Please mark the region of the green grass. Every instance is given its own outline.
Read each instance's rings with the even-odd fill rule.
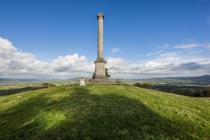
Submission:
[[[210,140],[210,99],[206,98],[196,98],[188,97],[139,88],[132,86],[102,85],[93,85],[85,87],[73,86],[71,89],[67,90],[62,86],[22,93],[4,96],[0,96],[0,140],[9,139],[14,140],[18,139],[27,140],[31,139],[35,140],[39,139],[44,140],[61,140],[65,139],[70,140],[77,139],[81,140],[85,139],[87,140],[94,139],[98,140],[107,139],[126,139],[130,140],[135,139],[185,139],[189,140],[194,139]]]

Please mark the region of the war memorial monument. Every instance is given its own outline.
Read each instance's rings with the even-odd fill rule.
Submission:
[[[99,80],[103,79],[103,80],[108,78],[106,74],[105,67],[106,62],[103,57],[103,49],[104,51],[103,46],[103,25],[104,17],[103,13],[99,13],[98,15],[97,13],[98,25],[98,35],[97,50],[97,58],[95,62],[95,71],[93,77],[93,79],[101,79]]]
[[[99,84],[107,84],[116,83],[116,81],[109,79],[110,75],[108,73],[108,69],[104,66],[106,66],[106,62],[104,58],[104,40],[103,36],[104,28],[103,21],[104,23],[104,15],[103,13],[99,13],[97,14],[98,26],[98,30],[97,47],[97,57],[95,63],[95,69],[92,78],[87,81],[88,83]]]

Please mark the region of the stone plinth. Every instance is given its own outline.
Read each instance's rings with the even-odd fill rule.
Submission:
[[[87,79],[87,83],[85,84],[113,84],[113,85],[117,84],[118,85],[122,83],[119,81],[106,78],[105,79],[103,78],[98,78],[96,79]]]
[[[106,61],[95,61],[95,75],[94,79],[107,79],[105,67]]]

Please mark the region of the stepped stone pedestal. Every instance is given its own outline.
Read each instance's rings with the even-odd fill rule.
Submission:
[[[95,63],[95,71],[93,79],[106,79],[109,77],[106,76],[106,72],[105,67],[106,61],[102,60],[96,60]]]

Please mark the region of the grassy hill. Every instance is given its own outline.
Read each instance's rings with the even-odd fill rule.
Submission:
[[[22,139],[26,140],[35,139],[33,140],[39,139],[46,140],[51,139],[56,140],[71,139],[84,139],[88,140],[93,139],[126,139],[130,140],[135,139],[204,139],[210,139],[210,99],[206,98],[198,98],[188,97],[139,88],[132,86],[102,85],[91,85],[93,86],[82,87],[74,86],[68,89],[62,86],[28,92],[19,93],[11,95],[0,96],[0,139]]]

